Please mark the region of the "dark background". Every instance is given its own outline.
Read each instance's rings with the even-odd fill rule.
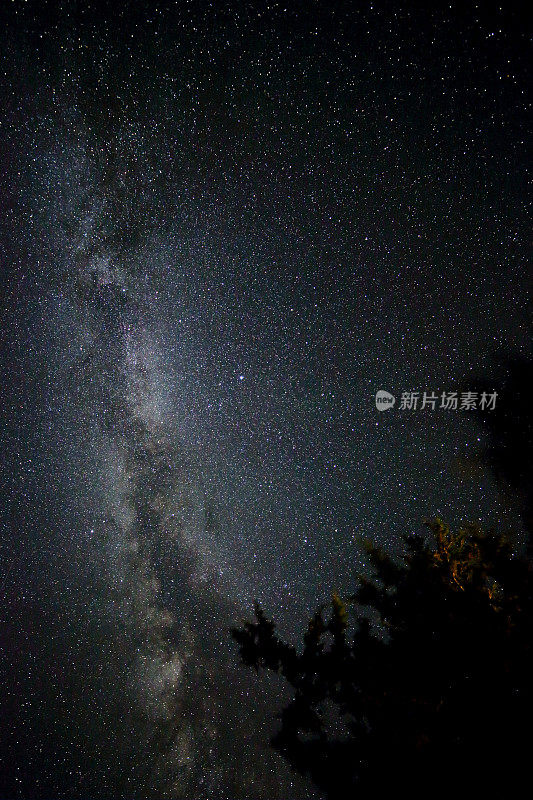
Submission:
[[[164,581],[168,604],[196,634],[194,660],[212,672],[235,656],[225,625],[232,614],[246,615],[257,597],[288,633],[332,590],[348,591],[356,568],[364,565],[359,540],[367,537],[397,552],[404,532],[418,531],[425,516],[517,528],[516,516],[479,460],[485,441],[473,414],[462,411],[399,411],[401,391],[451,391],[472,388],[478,376],[498,384],[502,360],[510,353],[528,355],[526,213],[529,59],[525,4],[299,3],[147,3],[15,2],[1,10],[1,277],[2,507],[1,574],[6,642],[3,661],[10,725],[4,757],[5,796],[72,796],[88,785],[103,797],[131,792],[95,754],[83,768],[89,784],[68,783],[92,745],[73,736],[73,711],[60,711],[77,706],[81,728],[91,713],[74,686],[49,677],[68,650],[68,675],[95,664],[114,638],[113,628],[75,633],[88,608],[102,608],[101,545],[86,533],[105,525],[116,486],[101,470],[103,439],[92,435],[109,412],[107,394],[95,392],[96,375],[119,369],[105,318],[103,340],[79,297],[91,271],[123,290],[133,311],[128,324],[147,332],[151,379],[146,396],[172,437],[189,503],[186,543]],[[231,795],[226,775],[247,768],[222,746],[214,766],[203,743],[184,796]],[[305,796],[306,787],[272,788],[269,777],[284,767],[267,765],[251,781],[257,796]],[[396,408],[377,413],[373,396],[381,387],[397,395]],[[213,588],[213,611],[190,611],[202,598],[202,576]],[[24,763],[50,735],[55,744],[29,773]],[[216,655],[206,625],[221,614]],[[229,717],[237,701],[220,694],[217,703]],[[107,663],[111,685],[131,681]],[[90,356],[95,376],[79,367]],[[186,691],[198,691],[192,671]],[[127,660],[128,643],[114,644]],[[103,710],[108,696],[94,689]],[[105,730],[116,724],[101,713]]]

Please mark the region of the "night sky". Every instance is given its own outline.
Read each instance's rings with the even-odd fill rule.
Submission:
[[[352,588],[355,572],[364,568],[363,538],[399,553],[404,532],[421,532],[422,519],[438,515],[450,522],[473,521],[505,530],[517,523],[479,459],[485,441],[472,411],[420,408],[422,394],[469,390],[479,377],[496,382],[502,356],[529,353],[527,295],[527,165],[529,38],[523,4],[341,2],[118,2],[6,0],[0,12],[0,204],[0,364],[2,487],[0,550],[1,798],[262,798],[276,800],[319,797],[268,746],[283,690],[242,670],[228,630],[258,599],[290,638],[317,604]],[[395,408],[380,413],[373,398],[380,388],[396,395]],[[421,393],[417,411],[399,408],[405,391]]]

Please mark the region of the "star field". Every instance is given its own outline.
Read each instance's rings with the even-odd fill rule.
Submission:
[[[5,740],[1,748],[2,797],[63,797],[312,798],[314,790],[295,777],[267,745],[279,688],[241,674],[228,629],[258,598],[289,638],[312,609],[335,591],[350,592],[356,570],[365,567],[360,541],[368,538],[397,553],[405,531],[420,532],[422,519],[438,515],[452,524],[468,520],[507,529],[517,522],[478,459],[485,440],[471,412],[458,410],[399,410],[400,393],[470,390],[479,376],[497,377],[501,353],[528,353],[527,211],[528,36],[520,4],[454,4],[278,2],[11,2],[1,10],[1,351],[3,465],[1,564]],[[396,407],[381,414],[373,401],[379,388],[396,395]]]

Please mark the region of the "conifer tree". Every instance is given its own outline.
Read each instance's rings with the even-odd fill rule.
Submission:
[[[406,536],[406,554],[400,563],[372,544],[367,546],[375,577],[359,576],[354,594],[343,601],[334,594],[329,609],[319,608],[309,623],[300,649],[281,641],[274,625],[256,605],[255,620],[233,630],[244,665],[281,674],[292,688],[292,699],[280,714],[281,724],[272,744],[299,773],[307,775],[331,798],[351,798],[356,790],[388,790],[400,787],[419,792],[508,789],[521,770],[527,776],[532,698],[532,569],[526,557],[516,555],[505,538],[470,526],[454,533],[440,519],[426,523],[430,536]]]

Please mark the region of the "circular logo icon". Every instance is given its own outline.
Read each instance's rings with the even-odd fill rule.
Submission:
[[[376,407],[379,411],[383,411],[388,410],[394,406],[395,402],[395,397],[391,394],[383,390],[379,390],[376,394],[375,399]]]

